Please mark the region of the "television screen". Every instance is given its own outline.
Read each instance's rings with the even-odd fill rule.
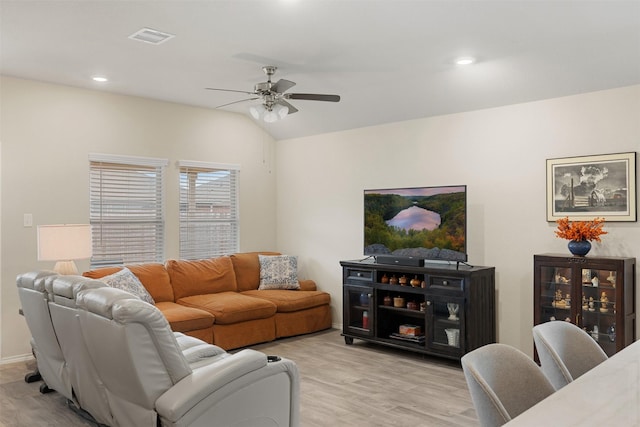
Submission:
[[[466,186],[445,186],[368,190],[364,190],[364,255],[377,256],[411,257],[419,259],[467,261],[466,246]]]

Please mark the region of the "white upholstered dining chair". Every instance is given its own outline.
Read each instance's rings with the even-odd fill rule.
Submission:
[[[551,321],[534,326],[533,333],[535,345],[540,361],[542,370],[556,390],[566,385],[608,358],[606,354],[598,344],[589,334],[570,322],[560,321]]]
[[[501,426],[554,392],[553,387],[535,362],[521,351],[508,345],[496,343],[483,346],[463,356],[461,362],[472,400],[482,427],[492,427]]]

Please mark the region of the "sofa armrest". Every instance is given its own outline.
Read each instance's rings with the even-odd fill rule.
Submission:
[[[261,369],[267,365],[267,355],[250,349],[245,349],[233,355],[218,359],[211,364],[194,369],[192,373],[181,380],[159,397],[156,401],[156,411],[163,417],[172,421],[176,421],[209,395],[240,377],[254,371]]]
[[[314,281],[310,279],[305,279],[307,280],[299,280],[300,288],[300,290],[305,291],[316,291],[317,287],[315,281]]]

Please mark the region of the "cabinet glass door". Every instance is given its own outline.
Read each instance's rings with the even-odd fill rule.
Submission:
[[[373,325],[373,313],[372,309],[374,297],[371,288],[362,287],[349,286],[344,288],[344,296],[347,303],[345,313],[345,323],[350,333],[355,333],[368,336],[372,335]]]
[[[590,334],[601,346],[609,356],[613,355],[616,351],[616,325],[615,321],[616,315],[616,271],[597,269],[581,268],[582,293],[581,302],[581,322],[580,326]]]
[[[462,353],[464,346],[464,339],[465,335],[464,326],[464,320],[463,299],[458,297],[434,296],[428,302],[430,309],[430,330],[429,345],[442,351],[455,354]]]
[[[568,267],[542,266],[540,271],[541,277],[539,301],[541,312],[540,322],[546,322],[556,320],[561,320],[570,321],[576,323],[577,319],[572,314],[572,306],[577,302],[573,300],[578,296],[574,290],[572,284],[572,269]]]

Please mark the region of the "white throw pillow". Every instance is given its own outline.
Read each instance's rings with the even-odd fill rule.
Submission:
[[[260,267],[260,281],[259,290],[282,289],[286,289],[295,290],[300,289],[297,273],[297,256],[282,255],[274,256],[259,255]]]
[[[151,304],[156,304],[152,297],[140,281],[127,267],[113,274],[101,278],[100,280],[107,284],[108,286],[126,291],[141,299],[142,300]]]

